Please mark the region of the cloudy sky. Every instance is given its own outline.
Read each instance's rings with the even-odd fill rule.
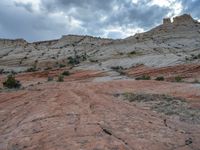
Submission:
[[[200,19],[200,0],[0,0],[0,38],[23,38],[29,41],[47,40],[59,38],[63,35],[68,34],[89,35],[112,38],[124,38],[139,32],[145,31],[161,23],[163,17],[170,17],[186,13],[190,13],[195,19]]]

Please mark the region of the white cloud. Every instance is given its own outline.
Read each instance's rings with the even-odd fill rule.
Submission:
[[[105,34],[104,36],[107,37],[109,37],[109,33],[120,33],[121,37],[121,38],[125,38],[129,36],[135,35],[137,33],[145,32],[143,31],[145,30],[139,27],[126,27],[114,26],[110,26],[104,30]]]
[[[161,7],[168,7],[176,0],[152,0],[151,4],[153,5],[157,5]]]
[[[14,3],[18,4],[22,4],[26,5],[31,4],[32,5],[32,9],[36,12],[39,12],[40,11],[41,1],[42,0],[14,0]]]
[[[165,16],[168,17],[172,17],[177,16],[181,14],[183,10],[183,7],[181,1],[173,0],[151,0],[151,3],[149,4],[153,5],[157,5],[161,7],[166,7],[170,9],[172,10]]]

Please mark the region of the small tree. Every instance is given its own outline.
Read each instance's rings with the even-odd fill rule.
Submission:
[[[7,81],[3,82],[3,85],[4,87],[12,89],[13,88],[20,88],[21,86],[20,82],[16,80],[14,76],[12,75],[8,75],[6,80]]]

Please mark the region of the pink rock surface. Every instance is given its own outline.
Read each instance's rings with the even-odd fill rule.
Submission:
[[[52,82],[46,82],[40,85],[35,85],[20,91],[4,92],[0,92],[0,149],[5,150],[17,150],[21,149],[34,150],[91,150],[163,150],[177,149],[186,150],[198,149],[200,146],[200,124],[190,124],[179,121],[179,119],[160,114],[149,109],[145,109],[138,106],[133,103],[126,102],[113,96],[113,94],[126,92],[164,93],[169,95],[178,96],[185,98],[194,105],[199,104],[200,94],[200,88],[192,88],[190,84],[161,82],[153,81],[136,81],[129,80],[125,81],[113,81],[105,83],[99,83],[70,81],[66,81],[62,83]],[[191,137],[192,143],[186,146],[186,143]],[[166,126],[164,120],[168,121]],[[74,75],[74,80],[78,75]]]

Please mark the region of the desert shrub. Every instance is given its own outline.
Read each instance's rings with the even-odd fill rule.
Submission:
[[[44,68],[44,70],[51,70],[53,68],[51,67],[48,67]]]
[[[70,72],[69,71],[65,71],[61,74],[64,76],[69,76],[70,74]]]
[[[80,63],[80,62],[79,58],[80,60],[79,56],[73,57],[69,56],[71,57],[68,57],[68,63],[71,65],[76,65]]]
[[[59,75],[58,78],[57,82],[63,82],[64,80],[64,76],[63,75]]]
[[[27,72],[33,72],[37,71],[36,68],[32,67],[30,68],[29,69],[28,67]]]
[[[93,63],[98,63],[98,60],[92,59],[88,60]]]
[[[75,65],[80,64],[81,61],[86,61],[88,57],[87,53],[86,52],[80,55],[79,56],[75,50],[74,53],[74,57],[71,56],[66,59],[68,59],[68,63],[71,65]]]
[[[49,82],[54,80],[54,78],[49,76],[47,80],[48,82],[49,80]]]
[[[133,55],[137,54],[136,51],[133,51],[128,54]]]
[[[8,75],[6,81],[3,82],[3,85],[4,87],[12,89],[13,88],[20,88],[21,86],[20,82],[18,80],[17,81],[13,75]]]
[[[200,83],[200,81],[198,79],[194,79],[193,83]]]
[[[112,67],[111,68],[111,69],[119,73],[121,74],[119,75],[123,75],[127,74],[123,71],[126,69],[121,66],[114,66]]]
[[[129,57],[142,55],[142,53],[140,52],[134,51],[132,51],[127,54]]]
[[[176,76],[175,79],[176,82],[182,82],[183,78],[180,76]]]
[[[191,57],[189,59],[187,56],[186,60],[191,60],[192,61],[193,60],[200,59],[200,54],[194,55],[196,54],[191,54]]]
[[[34,63],[33,67],[27,69],[27,72],[33,72],[37,71],[36,63],[35,65]]]
[[[164,81],[164,77],[162,76],[157,77],[155,80],[160,81]]]
[[[121,66],[112,66],[111,69],[116,71],[125,69]]]
[[[4,69],[0,69],[0,74],[3,74],[4,73]]]
[[[59,64],[59,68],[63,68],[67,66],[64,64]]]
[[[151,80],[151,77],[147,75],[145,75],[135,78],[137,80]]]

